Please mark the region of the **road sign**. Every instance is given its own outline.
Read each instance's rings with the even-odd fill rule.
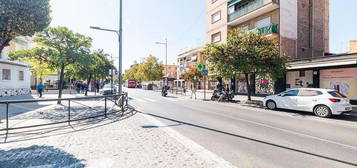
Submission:
[[[203,63],[199,63],[196,65],[196,69],[199,71],[203,71],[205,69],[205,65]]]
[[[202,73],[203,76],[208,76],[208,70],[203,70]]]

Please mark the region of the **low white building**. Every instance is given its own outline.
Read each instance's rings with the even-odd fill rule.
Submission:
[[[29,94],[31,93],[30,84],[31,86],[31,73],[28,64],[18,61],[9,61],[8,54],[12,51],[27,49],[30,49],[33,45],[31,38],[27,37],[17,37],[10,42],[10,46],[6,47],[0,55],[0,97],[9,96]]]

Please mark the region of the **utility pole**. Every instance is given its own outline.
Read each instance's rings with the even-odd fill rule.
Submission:
[[[168,66],[167,62],[168,50],[168,43],[167,38],[165,38],[165,42],[156,42],[156,44],[165,45],[165,60],[166,58],[165,63],[165,74],[166,72],[165,77],[165,85],[168,85],[168,75],[167,77],[168,73]]]
[[[102,28],[94,26],[90,26],[91,29],[93,29],[105,31],[114,32],[118,35],[119,49],[119,56],[118,73],[118,77],[119,81],[118,86],[118,93],[121,94],[122,92],[122,53],[123,37],[122,30],[123,32],[122,25],[122,15],[123,11],[122,9],[123,5],[122,0],[119,0],[119,30],[115,30]]]
[[[120,0],[120,6],[119,13],[120,17],[118,18],[120,18],[119,23],[119,65],[118,69],[119,69],[118,73],[119,85],[118,83],[119,87],[118,85],[119,94],[123,93],[122,92],[122,46],[123,42],[122,38],[123,40],[122,27],[122,18],[123,10],[122,12],[123,8],[122,10],[123,5],[122,0]]]

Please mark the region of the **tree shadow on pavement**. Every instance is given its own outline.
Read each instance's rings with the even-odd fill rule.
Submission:
[[[8,134],[4,134],[4,141],[0,142],[0,144],[5,143],[9,143],[25,141],[44,138],[55,136],[69,134],[84,131],[101,127],[121,121],[129,118],[135,115],[136,113],[135,109],[131,108],[126,111],[127,112],[121,113],[112,113],[105,117],[103,116],[91,118],[84,120],[72,122],[68,125],[67,123],[61,124],[52,125],[40,127],[28,128],[30,129],[11,130]]]
[[[22,148],[18,148],[5,151],[0,149],[0,162],[1,168],[28,167],[70,167],[83,168],[86,166],[82,162],[83,160],[76,159],[74,156],[59,149],[57,149],[51,146],[39,146],[35,145],[30,147]]]
[[[271,146],[288,150],[317,157],[332,161],[338,162],[344,164],[352,166],[357,166],[357,163],[354,163],[326,156],[297,149],[286,146],[281,145],[272,143],[257,139],[252,138],[245,136],[240,135],[211,128],[195,124],[177,120],[163,116],[158,115],[150,113],[138,111],[138,113],[145,114],[143,115],[148,115],[153,117],[162,119],[185,125],[194,127],[223,134],[231,136],[238,138],[255,142]],[[155,127],[158,128],[160,127]]]

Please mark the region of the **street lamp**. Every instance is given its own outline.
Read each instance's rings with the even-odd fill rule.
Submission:
[[[123,36],[122,31],[122,21],[123,11],[122,9],[123,5],[122,0],[119,0],[119,30],[114,30],[102,28],[95,26],[90,26],[91,29],[93,29],[105,31],[114,32],[118,35],[119,47],[119,64],[118,71],[119,87],[118,91],[120,95],[122,92],[122,43],[123,45],[122,40]]]
[[[121,77],[122,71],[122,47],[121,38],[122,40],[120,33],[121,35],[121,31],[109,29],[99,27],[95,26],[90,26],[91,29],[99,30],[104,31],[113,32],[117,34],[118,35],[119,47],[119,68],[118,66],[119,72],[118,76],[119,82],[118,87],[119,87],[118,91],[120,95],[122,92],[122,81]],[[111,85],[113,85],[113,77],[112,80]],[[113,72],[112,70],[112,75],[110,76],[113,76]],[[113,56],[112,59],[113,61]]]
[[[167,50],[168,51],[167,47],[168,45],[167,38],[165,38],[165,42],[156,42],[156,44],[163,45],[165,45],[166,53],[166,59],[165,63],[166,61],[165,72],[165,84],[168,85],[168,80],[167,82],[168,75],[167,77],[168,74],[167,67],[168,69],[167,64],[167,52],[168,54]]]

